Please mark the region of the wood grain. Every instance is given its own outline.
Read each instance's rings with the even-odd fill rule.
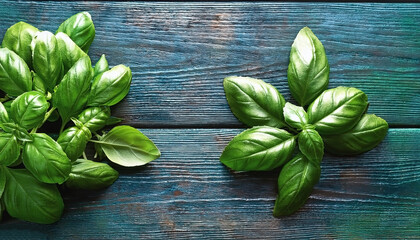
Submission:
[[[132,170],[119,169],[121,176],[110,188],[102,191],[83,192],[77,191],[64,191],[66,209],[63,217],[57,224],[45,226],[9,219],[0,224],[0,239],[19,239],[233,239],[307,239],[417,239],[420,234],[420,174],[418,140],[420,129],[392,129],[382,144],[370,152],[354,157],[336,157],[328,154],[323,161],[321,179],[304,207],[292,216],[280,219],[273,218],[271,214],[276,194],[276,183],[278,171],[268,172],[232,173],[219,162],[218,158],[230,139],[244,129],[140,129],[155,142],[162,152],[162,157],[143,168]]]
[[[243,126],[231,113],[225,99],[222,84],[223,78],[232,75],[248,76],[263,79],[277,87],[287,100],[291,100],[286,77],[290,47],[298,31],[305,26],[309,26],[324,44],[331,68],[330,87],[342,85],[356,87],[366,92],[370,102],[370,111],[384,118],[393,126],[420,126],[420,24],[420,4],[330,3],[151,3],[135,2],[36,2],[26,1],[18,2],[1,0],[0,5],[0,37],[8,27],[18,21],[23,20],[45,30],[55,31],[63,20],[80,11],[90,11],[96,27],[96,36],[90,52],[93,61],[97,60],[102,53],[106,54],[111,65],[124,64],[130,66],[133,72],[133,84],[129,95],[113,113],[118,116],[126,118],[125,122],[140,127],[239,127]]]

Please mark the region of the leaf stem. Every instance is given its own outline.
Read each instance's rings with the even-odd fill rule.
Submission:
[[[86,154],[84,150],[83,152],[83,158],[86,160],[88,160]]]

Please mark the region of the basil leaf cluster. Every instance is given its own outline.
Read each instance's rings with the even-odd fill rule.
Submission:
[[[235,171],[269,171],[274,169],[281,168],[278,179],[278,194],[272,214],[276,217],[291,215],[303,206],[321,177],[321,164],[324,154],[324,150],[337,155],[356,155],[369,151],[375,147],[385,138],[388,128],[387,121],[375,115],[366,113],[369,105],[367,95],[357,88],[340,86],[332,89],[327,89],[329,81],[329,66],[323,45],[309,28],[305,27],[298,34],[292,46],[290,54],[290,61],[287,74],[289,87],[294,99],[300,106],[285,101],[283,97],[275,87],[258,79],[233,76],[225,78],[223,83],[227,101],[233,114],[242,122],[251,128],[244,131],[232,139],[221,154],[220,161],[229,168]]]
[[[138,130],[128,126],[117,126],[107,133],[101,131],[104,127],[118,123],[122,120],[112,116],[110,107],[118,103],[128,94],[132,77],[130,68],[121,64],[110,68],[107,60],[103,54],[94,67],[87,53],[94,39],[95,30],[90,14],[86,12],[81,12],[64,21],[55,33],[39,30],[27,23],[19,22],[9,28],[4,35],[0,50],[0,87],[1,93],[0,100],[0,219],[5,210],[10,216],[24,220],[48,225],[59,220],[65,207],[57,184],[62,184],[68,188],[89,190],[105,188],[111,185],[118,177],[118,172],[105,162],[88,160],[84,150],[91,141],[95,147],[97,160],[108,160],[123,167],[141,166],[160,157],[160,152],[153,142]],[[59,134],[51,133],[56,139],[40,131],[45,123],[61,120],[61,128]]]

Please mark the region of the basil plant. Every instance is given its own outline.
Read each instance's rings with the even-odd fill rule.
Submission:
[[[298,210],[305,202],[320,178],[321,168],[321,163],[325,150],[337,155],[354,155],[366,152],[378,145],[386,136],[388,128],[387,122],[378,116],[366,113],[368,106],[368,98],[364,92],[355,88],[342,86],[331,89],[327,89],[329,81],[329,66],[323,45],[308,27],[304,27],[298,34],[291,48],[288,72],[288,80],[289,88],[298,105],[287,102],[275,87],[261,80],[245,77],[226,77],[223,83],[227,101],[234,115],[242,122],[251,128],[244,131],[232,139],[225,148],[220,158],[221,162],[229,168],[236,171],[269,171],[274,169],[281,168],[278,180],[278,195],[276,200],[273,215],[277,217],[290,215]]]
[[[89,13],[83,12],[71,17],[61,24],[56,33],[40,30],[27,23],[21,22],[15,24],[6,31],[0,49],[0,89],[3,94],[0,100],[0,220],[5,210],[12,217],[36,223],[49,224],[59,220],[65,207],[57,185],[62,184],[71,189],[100,189],[110,186],[118,177],[118,172],[106,163],[88,160],[84,150],[90,141],[97,152],[96,156],[105,157],[110,161],[120,166],[129,167],[141,166],[160,157],[160,152],[153,142],[139,131],[129,126],[118,126],[105,133],[100,130],[107,126],[118,123],[122,120],[111,116],[111,107],[118,103],[128,94],[133,74],[128,66],[120,65],[110,68],[104,54],[93,67],[90,58],[87,53],[95,35],[95,28]],[[45,122],[61,121],[61,129],[58,134],[52,133],[55,138],[40,131]]]

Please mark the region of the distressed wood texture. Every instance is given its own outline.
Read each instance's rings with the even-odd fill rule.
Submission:
[[[53,225],[40,225],[9,219],[0,224],[0,238],[10,237],[17,239],[35,238],[44,239],[225,239],[307,239],[417,239],[420,235],[420,172],[418,143],[419,129],[392,129],[383,143],[372,151],[356,157],[338,157],[327,155],[323,161],[321,179],[304,207],[291,217],[276,219],[271,215],[276,193],[277,172],[243,173],[232,173],[217,160],[224,147],[232,137],[239,133],[242,129],[142,129],[156,144],[162,151],[162,157],[143,168],[130,171],[123,171],[119,179],[108,190],[88,192],[64,191],[66,209],[62,220]]]
[[[127,2],[60,2],[0,1],[0,36],[11,25],[21,19],[45,30],[55,31],[60,23],[71,15],[80,11],[89,11],[95,24],[97,33],[90,52],[93,62],[103,53],[107,54],[111,65],[128,64],[133,71],[133,84],[130,94],[114,114],[125,117],[127,123],[140,127],[220,127],[239,127],[243,126],[231,113],[225,99],[222,83],[224,77],[235,75],[249,76],[263,79],[277,87],[287,100],[291,100],[286,77],[290,47],[298,31],[305,26],[309,26],[324,44],[331,68],[330,87],[342,85],[357,87],[366,92],[370,101],[370,111],[384,118],[393,126],[420,126],[420,104],[420,4],[385,4],[365,3],[361,4],[313,3],[137,3]]]

